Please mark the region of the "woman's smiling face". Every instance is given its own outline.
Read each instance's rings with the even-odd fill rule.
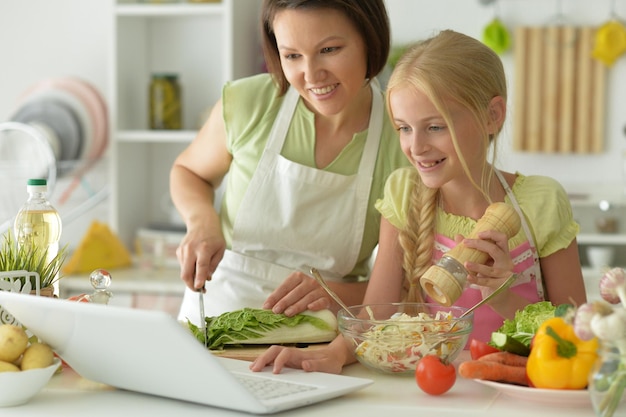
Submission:
[[[445,184],[456,179],[467,178],[460,159],[454,146],[450,127],[427,95],[420,91],[410,88],[396,87],[389,96],[389,103],[392,114],[393,122],[398,131],[402,149],[409,160],[417,169],[424,184],[430,188],[440,188]],[[482,169],[485,159],[480,130],[477,128],[471,113],[453,101],[449,100],[444,102],[450,111],[450,115],[458,141],[459,148],[471,172],[475,175]]]
[[[286,9],[278,12],[273,22],[273,26],[281,61],[282,68],[286,78],[305,100],[312,111],[325,115],[334,115],[346,108],[357,96],[364,85],[367,63],[366,49],[363,38],[350,20],[340,11],[331,9],[297,10]]]

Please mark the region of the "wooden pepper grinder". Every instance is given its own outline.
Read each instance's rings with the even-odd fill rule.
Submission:
[[[468,273],[464,266],[466,261],[483,264],[490,258],[487,253],[468,247],[461,243],[444,254],[437,264],[431,266],[420,279],[421,286],[428,295],[442,305],[450,306],[460,297],[465,287]],[[511,205],[501,202],[496,202],[489,206],[482,217],[478,221],[468,238],[477,239],[479,233],[488,230],[495,230],[505,233],[509,239],[518,233],[521,226],[521,221],[517,212]]]

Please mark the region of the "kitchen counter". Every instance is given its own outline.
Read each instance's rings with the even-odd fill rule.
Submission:
[[[494,389],[460,377],[453,388],[442,396],[428,396],[418,388],[412,376],[392,376],[373,373],[358,363],[344,368],[344,374],[373,379],[375,383],[354,393],[321,403],[277,414],[283,416],[296,414],[300,417],[337,416],[382,417],[386,415],[405,416],[435,415],[439,417],[453,416],[500,417],[526,417],[530,415],[564,417],[595,417],[590,403],[578,404],[570,402],[548,403],[534,402],[532,398],[524,399],[514,399]],[[196,416],[208,417],[215,416],[251,416],[247,414],[180,401],[119,390],[81,378],[70,369],[64,368],[60,374],[54,376],[46,388],[25,405],[0,409],[1,417],[26,416],[78,416],[83,417],[140,415],[155,417],[175,415],[179,417]],[[613,416],[626,417],[626,405]],[[458,360],[466,359],[467,351]]]
[[[178,314],[185,287],[180,277],[179,269],[169,268],[154,269],[134,267],[133,268],[113,269],[109,270],[111,277],[111,285],[108,289],[114,294],[108,304],[126,307],[148,309],[156,309],[165,311],[174,316]],[[85,293],[91,294],[94,290],[90,282],[89,273],[64,276],[59,282],[61,299]]]
[[[109,270],[111,277],[111,285],[109,289],[115,294],[141,293],[156,294],[175,295],[182,296],[185,287],[180,278],[180,273],[179,269],[169,268],[153,269],[143,268],[124,268]],[[89,293],[94,290],[90,282],[89,273],[79,274],[63,276],[59,282],[62,298],[79,293]]]

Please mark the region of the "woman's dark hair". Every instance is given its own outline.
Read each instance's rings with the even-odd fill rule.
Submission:
[[[279,87],[279,96],[287,91],[289,84],[285,77],[281,66],[279,53],[273,27],[273,22],[277,12],[287,9],[334,9],[343,13],[355,26],[361,35],[366,46],[367,64],[366,78],[373,78],[381,72],[386,64],[390,48],[390,29],[388,16],[383,0],[263,0],[261,23],[263,51],[267,67]]]

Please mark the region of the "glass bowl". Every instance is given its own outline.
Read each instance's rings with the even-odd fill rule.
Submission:
[[[338,326],[342,335],[353,348],[357,360],[370,369],[386,374],[413,374],[420,359],[426,355],[435,355],[447,363],[453,361],[464,348],[473,328],[473,313],[460,317],[468,309],[461,307],[447,306],[431,303],[389,303],[381,304],[359,305],[340,310],[338,314]]]

